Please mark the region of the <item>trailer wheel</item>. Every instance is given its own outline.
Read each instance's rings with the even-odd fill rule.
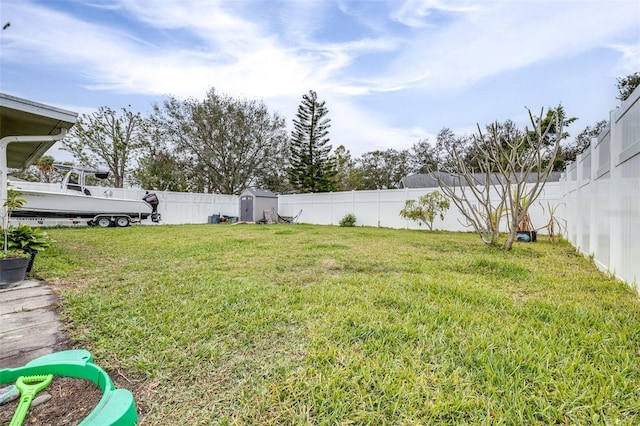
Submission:
[[[106,217],[100,217],[95,221],[97,226],[104,228],[110,227],[111,226],[111,222],[110,218]]]
[[[127,217],[117,217],[115,222],[118,227],[125,227],[129,226],[130,222],[129,218]]]

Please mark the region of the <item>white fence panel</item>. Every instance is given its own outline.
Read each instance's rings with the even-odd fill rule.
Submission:
[[[162,216],[162,224],[191,224],[208,223],[209,216],[216,215],[239,217],[239,197],[235,195],[207,194],[186,193],[172,192],[156,192],[160,203],[158,207],[158,211]]]
[[[375,226],[411,229],[425,229],[415,222],[404,219],[399,214],[407,199],[416,199],[438,188],[422,189],[381,190],[287,195],[280,195],[278,213],[282,216],[296,216],[301,213],[297,221],[305,223],[328,225],[337,225],[346,214],[353,213],[357,217],[357,226]],[[217,214],[231,216],[239,216],[239,196],[230,195],[166,192],[155,192],[160,202],[158,208],[163,224],[188,224],[207,223],[210,215]],[[559,205],[556,215],[563,218],[565,209],[561,202],[563,185],[556,183],[547,183],[541,197],[531,208],[530,213],[534,226],[544,233],[544,227],[548,221],[547,207]],[[445,214],[444,222],[438,218],[434,221],[434,229],[457,231],[471,231],[464,224],[463,217],[453,205]],[[145,194],[145,190],[128,188],[89,187],[93,194],[100,195],[105,191],[110,191],[113,197],[140,200]],[[60,190],[60,184],[52,184],[21,182],[19,187],[56,192]],[[501,228],[506,229],[506,224],[503,219]]]
[[[595,263],[599,268],[613,274],[640,291],[640,209],[640,87],[618,108],[611,112],[609,125],[598,137],[592,140],[591,147],[565,170],[564,179],[568,219],[567,238],[581,253],[593,257]]]
[[[283,195],[279,195],[279,215],[284,216],[295,216],[300,213],[298,221],[304,223],[328,225],[337,225],[346,214],[355,214],[357,221],[356,226],[376,226],[393,228],[424,229],[425,225],[401,218],[400,213],[407,199],[417,200],[421,196],[439,189],[435,188],[408,189],[345,192]],[[546,183],[540,198],[530,207],[530,214],[533,225],[542,233],[546,233],[546,226],[549,221],[548,207],[556,208],[555,215],[563,221],[566,216],[566,208],[562,199],[564,185],[556,182]],[[436,218],[434,222],[434,229],[454,231],[474,231],[466,225],[466,220],[453,204],[450,209],[446,212],[444,220]],[[501,223],[502,230],[506,230],[507,225],[504,219]],[[497,201],[497,196],[493,197]]]

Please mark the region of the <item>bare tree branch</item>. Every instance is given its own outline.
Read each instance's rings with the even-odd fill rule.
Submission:
[[[505,216],[507,220],[508,236],[503,246],[506,250],[511,248],[520,225],[528,220],[528,208],[539,196],[553,168],[554,160],[558,156],[561,140],[566,136],[562,130],[561,106],[553,110],[552,125],[543,125],[544,108],[536,118],[528,109],[531,127],[520,131],[513,122],[494,123],[486,127],[485,131],[478,125],[477,133],[470,138],[456,138],[447,128],[438,135],[438,145],[445,160],[439,163],[443,166],[433,174],[440,187],[462,214],[466,221],[466,225],[472,227],[486,244],[492,245],[497,243],[501,218]],[[472,164],[468,158],[469,152],[474,155]]]

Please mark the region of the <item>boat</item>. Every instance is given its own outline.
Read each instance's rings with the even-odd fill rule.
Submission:
[[[64,175],[60,191],[56,192],[30,189],[22,187],[18,184],[12,184],[20,193],[25,202],[23,207],[14,209],[11,217],[20,223],[28,219],[34,220],[43,225],[47,222],[53,220],[67,219],[77,224],[86,224],[91,226],[108,227],[114,226],[123,227],[151,218],[151,222],[159,222],[160,218],[157,209],[159,203],[156,194],[147,192],[141,201],[114,197],[112,191],[107,188],[98,195],[95,187],[89,187],[87,183],[92,177],[98,179],[108,179],[109,171],[101,169],[66,165],[55,164],[52,166]]]

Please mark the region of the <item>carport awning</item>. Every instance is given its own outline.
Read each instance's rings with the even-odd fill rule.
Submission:
[[[69,111],[0,93],[0,139],[14,136],[18,138],[7,145],[7,167],[14,168],[24,168],[31,164],[44,154],[55,142],[51,137],[60,134],[63,129],[70,129],[75,123],[77,119],[77,113]]]

